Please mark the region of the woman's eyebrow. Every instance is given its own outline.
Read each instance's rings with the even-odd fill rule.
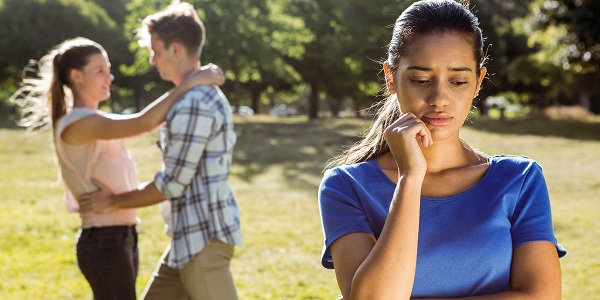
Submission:
[[[448,69],[449,71],[458,72],[473,72],[473,70],[471,68],[467,67],[449,67]],[[419,66],[410,66],[406,68],[408,69],[406,70],[410,70],[424,71],[428,72],[433,70],[430,68]]]
[[[410,66],[406,68],[408,69],[406,70],[410,70],[425,71],[432,71],[432,69],[430,68],[419,66]]]
[[[471,72],[474,71],[470,68],[466,67],[454,67],[456,68],[451,67],[447,69],[450,71],[457,72]]]

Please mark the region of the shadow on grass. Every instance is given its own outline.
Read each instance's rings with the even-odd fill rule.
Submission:
[[[13,119],[10,118],[5,115],[0,114],[0,129],[15,129],[20,128]]]
[[[246,181],[251,181],[253,177],[262,173],[272,166],[283,166],[287,182],[297,187],[316,189],[314,178],[319,176],[324,169],[328,161],[335,156],[340,154],[342,150],[353,144],[360,139],[361,129],[358,121],[353,124],[324,120],[290,122],[268,122],[254,121],[235,124],[238,138],[234,152],[234,164],[241,167],[241,171],[234,174]]]
[[[236,131],[238,135],[238,139],[234,153],[234,164],[239,167],[234,174],[241,179],[250,182],[252,178],[275,166],[284,168],[283,174],[287,182],[297,187],[303,188],[316,189],[314,178],[319,178],[328,161],[359,140],[366,127],[361,126],[361,122],[371,124],[366,120],[321,119],[312,121],[298,120],[262,120],[258,119],[245,122],[236,122]],[[501,134],[535,135],[539,136],[558,137],[580,140],[600,140],[600,122],[551,121],[541,120],[517,120],[513,121],[483,120],[477,119],[465,125],[475,130]]]
[[[476,119],[471,122],[473,123],[468,122],[464,125],[475,130],[501,134],[535,135],[538,136],[559,137],[580,140],[600,140],[600,121],[583,122],[571,121],[532,120],[514,120],[508,121]]]

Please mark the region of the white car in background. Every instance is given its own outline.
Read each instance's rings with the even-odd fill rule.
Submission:
[[[233,112],[239,115],[247,116],[254,115],[254,111],[251,107],[247,106],[239,106],[237,110],[236,110],[234,106],[233,111]]]
[[[277,116],[286,117],[295,115],[299,114],[297,110],[292,108],[286,108],[288,107],[284,104],[279,104],[270,109],[269,114]]]

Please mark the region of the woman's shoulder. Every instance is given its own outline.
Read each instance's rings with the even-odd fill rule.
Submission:
[[[369,179],[378,178],[378,174],[382,172],[378,167],[376,159],[371,159],[366,161],[357,163],[340,165],[329,169],[325,170],[323,178],[323,181],[339,180],[343,179],[347,181],[357,181],[362,182]]]
[[[536,160],[526,156],[518,155],[496,155],[490,157],[490,164],[493,168],[495,172],[523,174],[524,175],[528,173],[533,170],[541,172],[541,167]]]
[[[537,162],[533,159],[527,156],[521,155],[506,155],[502,154],[504,155],[498,155],[490,156],[490,161],[494,162],[498,164],[513,165],[513,166],[526,165],[537,164]]]
[[[60,131],[65,128],[69,125],[83,118],[91,115],[100,114],[99,110],[87,108],[82,108],[78,107],[80,108],[74,108],[69,111],[69,112],[59,119],[57,128],[59,132]]]
[[[61,121],[63,120],[68,121],[77,120],[90,115],[100,114],[100,111],[93,109],[89,108],[77,107],[78,108],[73,108],[64,115],[61,119]]]
[[[365,161],[356,163],[339,165],[326,170],[325,173],[338,174],[342,174],[344,173],[349,174],[353,174],[365,172],[371,172],[377,164],[376,159],[372,159]]]

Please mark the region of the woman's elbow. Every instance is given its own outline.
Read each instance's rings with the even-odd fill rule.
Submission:
[[[353,285],[352,290],[348,293],[350,296],[342,298],[345,300],[351,299],[352,300],[387,300],[392,299],[405,300],[409,300],[411,296],[412,291],[408,291],[404,289],[394,289],[388,286],[388,287],[362,286],[363,287]]]

